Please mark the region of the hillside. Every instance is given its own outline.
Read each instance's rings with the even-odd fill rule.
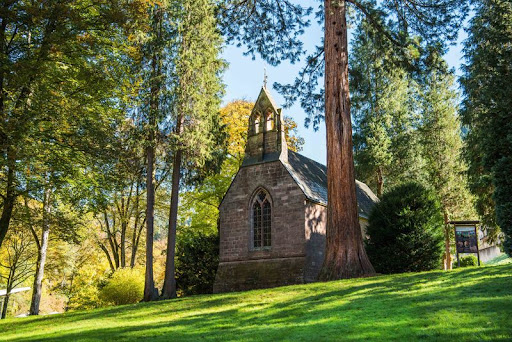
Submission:
[[[498,266],[465,269],[446,272],[439,271],[320,283],[238,293],[191,297],[176,300],[133,305],[43,317],[32,317],[0,321],[0,340],[36,341],[89,341],[112,340],[122,341],[139,340],[166,341],[418,341],[512,341],[512,264]]]

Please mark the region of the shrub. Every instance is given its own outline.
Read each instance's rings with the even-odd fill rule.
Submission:
[[[65,310],[88,310],[104,306],[105,304],[101,299],[99,290],[105,283],[105,278],[107,274],[99,263],[84,263],[73,277],[72,282],[70,282],[61,288],[62,293],[68,296],[69,299]]]
[[[143,298],[144,284],[144,274],[142,269],[138,268],[120,268],[114,272],[110,279],[108,279],[105,286],[100,291],[100,295],[101,299],[108,303],[119,305],[135,303],[139,302]]]
[[[219,261],[219,239],[217,234],[198,232],[188,232],[185,234],[181,235],[178,241],[176,253],[176,274],[177,288],[184,295],[201,294],[213,293],[213,285]]]
[[[460,257],[460,267],[465,267],[478,266],[478,258],[474,255],[468,255],[466,256]],[[453,266],[458,267],[458,263],[456,261]]]
[[[443,253],[443,219],[439,202],[436,197],[435,193],[416,183],[409,183],[394,188],[383,196],[380,202],[375,205],[369,217],[367,252],[370,259],[377,272],[384,273],[393,273],[423,271],[439,268]]]

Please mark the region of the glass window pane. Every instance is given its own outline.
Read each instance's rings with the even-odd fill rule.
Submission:
[[[256,249],[257,248],[261,247],[262,243],[261,236],[261,229],[262,225],[261,218],[261,208],[260,204],[256,202],[253,206],[253,245]]]
[[[270,204],[266,199],[263,205],[262,225],[263,235],[263,246],[271,246],[271,208]]]

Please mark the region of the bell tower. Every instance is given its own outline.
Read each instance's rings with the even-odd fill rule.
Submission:
[[[279,160],[286,162],[288,157],[287,148],[284,131],[284,123],[280,108],[277,107],[265,85],[263,86],[250,116],[249,121],[247,144],[245,151],[245,157],[242,165],[248,165]]]

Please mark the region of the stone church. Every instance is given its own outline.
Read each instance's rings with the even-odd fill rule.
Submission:
[[[282,113],[271,97],[267,89],[263,87],[252,111],[249,121],[248,138],[243,163],[219,206],[220,261],[214,285],[214,292],[238,291],[259,288],[264,288],[315,281],[323,261],[325,246],[327,191],[326,167],[298,153],[288,150],[285,138]],[[371,190],[363,183],[356,181],[359,216],[362,229],[366,226],[369,213],[377,198]]]

